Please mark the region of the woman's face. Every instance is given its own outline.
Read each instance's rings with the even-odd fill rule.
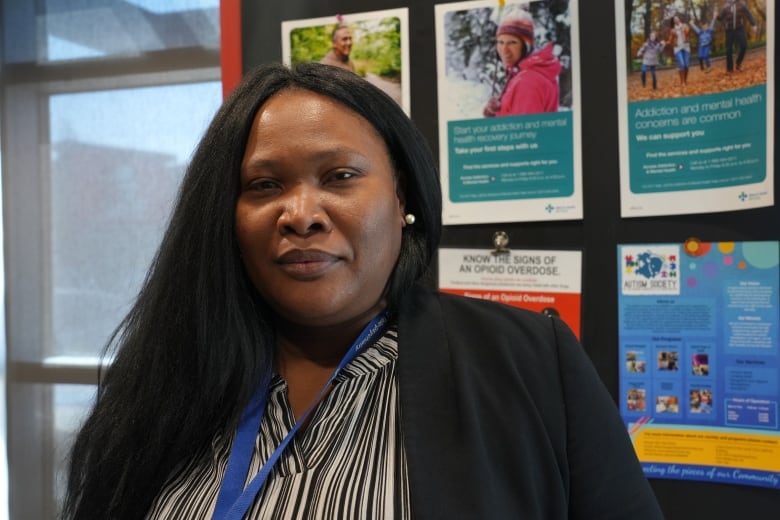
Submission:
[[[505,68],[509,68],[513,66],[523,57],[524,47],[522,40],[518,37],[506,34],[500,34],[496,40],[496,46],[498,54]]]
[[[400,252],[404,202],[386,145],[372,125],[361,116],[328,97],[299,89],[289,89],[272,96],[256,113],[241,166],[241,191],[236,208],[236,232],[245,267],[257,290],[278,316],[295,324],[314,326],[329,326],[369,317],[384,306],[383,294]]]

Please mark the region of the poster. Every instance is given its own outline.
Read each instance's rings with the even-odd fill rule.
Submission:
[[[581,315],[581,251],[550,250],[468,249],[440,248],[439,253],[439,289],[443,292],[494,301],[543,313],[558,316],[580,337]]]
[[[223,99],[226,99],[240,82],[242,77],[242,45],[241,22],[241,5],[238,0],[232,1],[221,1],[219,5],[220,27],[220,59]]]
[[[780,250],[778,241],[706,243],[693,239],[681,244],[618,245],[619,285],[619,331],[620,409],[647,477],[717,482],[780,489],[780,354],[779,337],[780,320],[779,279]]]
[[[773,133],[774,129],[774,2],[763,0],[736,1],[714,0],[655,2],[616,0],[618,93],[620,137],[621,216],[626,217],[703,213],[751,209],[774,205]]]
[[[393,9],[282,22],[282,56],[284,64],[291,65],[309,61],[319,61],[351,70],[381,89],[401,105],[406,113],[410,115],[410,102],[408,8]]]
[[[435,5],[440,165],[442,180],[443,224],[564,220],[582,219],[579,70],[577,2],[564,0],[556,2],[537,1],[519,2],[471,1]]]

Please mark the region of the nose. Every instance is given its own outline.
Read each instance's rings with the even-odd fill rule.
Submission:
[[[278,200],[281,205],[276,227],[282,235],[293,234],[301,236],[307,236],[319,232],[331,232],[333,225],[323,204],[323,199],[319,191],[315,188],[304,185],[299,185],[290,189]]]

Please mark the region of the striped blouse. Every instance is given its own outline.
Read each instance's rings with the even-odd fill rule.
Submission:
[[[306,430],[295,437],[273,469],[245,519],[352,519],[411,518],[407,468],[401,428],[396,363],[398,353],[397,327],[392,327],[371,347],[367,348],[341,371],[331,391],[317,408]],[[183,466],[171,477],[153,503],[147,519],[211,519],[232,443],[216,439],[208,455]],[[247,482],[256,474],[296,421],[287,398],[287,385],[281,377],[274,376],[269,394],[267,409],[259,431]]]

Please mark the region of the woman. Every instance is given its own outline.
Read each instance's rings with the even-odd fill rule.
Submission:
[[[532,16],[523,10],[506,17],[500,24],[496,32],[496,51],[504,67],[506,79],[503,89],[498,97],[491,97],[483,112],[485,117],[529,114],[558,111],[559,103],[559,89],[557,79],[562,67],[560,63],[553,53],[553,42],[549,43],[539,51],[533,54],[534,42],[534,26]]]
[[[680,85],[684,87],[687,83],[688,72],[690,64],[690,26],[682,21],[678,15],[675,15],[672,20],[672,26],[667,43],[671,46],[678,63],[678,70],[680,81]]]
[[[218,112],[193,157],[162,245],[137,301],[117,336],[118,354],[103,383],[100,399],[73,446],[65,518],[475,518],[662,517],[614,405],[570,331],[558,320],[511,307],[436,293],[420,286],[439,241],[441,203],[438,175],[423,138],[393,100],[351,72],[312,62],[295,69],[266,65],[248,76]]]

